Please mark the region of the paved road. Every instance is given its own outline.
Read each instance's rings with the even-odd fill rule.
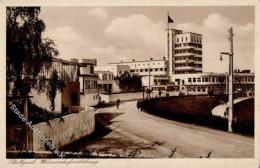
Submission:
[[[205,157],[209,152],[211,158],[246,158],[254,156],[254,138],[234,134],[193,125],[181,123],[160,118],[137,110],[136,107],[136,101],[122,103],[117,110],[115,106],[99,109],[96,112],[97,119],[105,125],[110,131],[102,137],[86,144],[90,148],[94,148],[102,151],[111,152],[132,153],[129,150],[135,151],[133,156],[144,157],[169,157],[175,150],[173,157],[180,158],[194,158]],[[142,151],[137,154],[138,148]]]

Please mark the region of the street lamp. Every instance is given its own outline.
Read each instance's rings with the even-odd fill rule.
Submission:
[[[230,42],[230,52],[221,52],[220,55],[220,61],[222,61],[223,60],[222,55],[228,55],[229,57],[229,97],[228,95],[229,101],[228,105],[229,103],[228,111],[229,109],[228,116],[228,130],[229,132],[233,132],[232,129],[233,112],[233,54],[234,56],[233,49],[233,31],[232,27],[228,30],[229,34],[229,38],[228,38]]]

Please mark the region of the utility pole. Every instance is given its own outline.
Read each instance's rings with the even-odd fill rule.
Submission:
[[[233,54],[234,56],[233,49],[233,36],[234,36],[233,32],[233,28],[232,27],[228,30],[229,34],[230,47],[229,60],[229,69],[230,67],[229,74],[230,72],[229,77],[229,105],[228,122],[228,130],[229,132],[233,132],[232,128],[233,114],[233,103],[234,105],[233,98]]]
[[[234,36],[233,32],[233,28],[232,27],[227,31],[229,32],[229,36],[228,39],[230,43],[230,51],[228,52],[221,52],[220,57],[221,62],[222,60],[222,55],[228,55],[229,57],[229,77],[228,98],[229,101],[228,106],[228,130],[229,132],[233,132],[232,128],[233,114],[233,103],[234,105],[233,98],[233,54],[234,56],[233,47],[233,36]]]
[[[150,77],[151,79],[150,75],[151,77],[150,70],[150,65],[148,70],[149,78],[149,82],[148,86],[149,84],[148,88],[149,94],[149,99],[150,97],[151,88],[150,83]]]

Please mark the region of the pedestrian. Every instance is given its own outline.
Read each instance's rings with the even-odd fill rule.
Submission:
[[[139,112],[140,106],[140,100],[138,100],[137,103],[137,108]]]
[[[117,110],[119,107],[120,103],[120,99],[117,99],[116,104],[117,102]]]

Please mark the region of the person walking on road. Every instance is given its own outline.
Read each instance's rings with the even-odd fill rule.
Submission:
[[[117,110],[119,107],[120,103],[120,99],[117,99],[116,103],[117,105]]]
[[[140,106],[140,100],[138,100],[137,103],[137,108],[139,112]]]

